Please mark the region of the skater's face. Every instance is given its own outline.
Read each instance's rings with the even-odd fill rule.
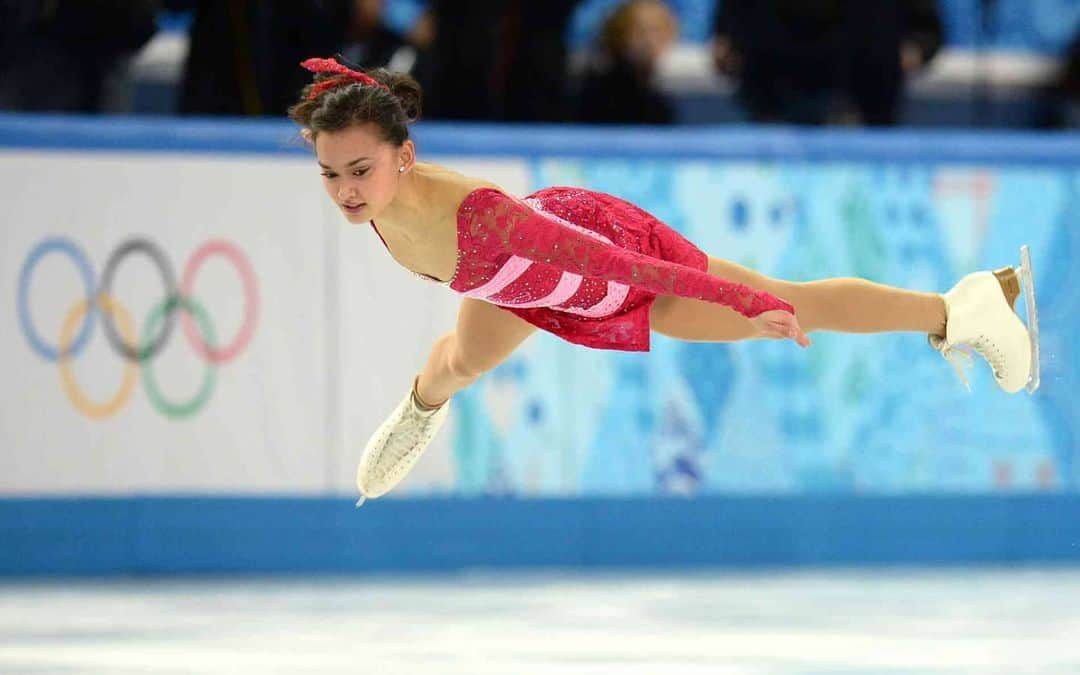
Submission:
[[[413,142],[408,140],[399,147],[383,140],[375,124],[352,125],[342,131],[318,133],[315,138],[315,149],[327,194],[351,223],[363,223],[376,219],[393,200],[403,177],[411,170],[415,159]]]

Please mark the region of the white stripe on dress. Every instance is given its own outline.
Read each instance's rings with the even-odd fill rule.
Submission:
[[[554,289],[545,296],[537,300],[519,304],[501,303],[505,306],[521,308],[552,307],[570,300],[578,290],[583,280],[583,276],[567,272],[563,272],[558,283]]]
[[[602,299],[592,306],[586,308],[566,307],[557,309],[561,311],[589,318],[598,318],[606,316],[614,312],[622,305],[629,293],[629,286],[610,281],[607,285],[607,293]]]
[[[491,279],[486,283],[476,288],[466,291],[462,295],[476,299],[486,300],[495,295],[519,278],[532,264],[530,260],[516,256],[511,256]]]

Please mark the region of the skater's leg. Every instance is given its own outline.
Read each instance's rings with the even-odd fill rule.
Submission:
[[[460,308],[456,330],[437,340],[424,368],[416,379],[413,388],[372,435],[366,446],[357,470],[357,486],[364,497],[377,497],[388,491],[404,478],[419,459],[444,422],[451,406],[446,403],[454,393],[470,385],[483,373],[493,368],[504,360],[535,330],[531,325],[509,312],[484,302],[466,298]]]
[[[535,327],[508,311],[483,301],[467,298],[461,303],[456,329],[440,338],[435,344],[417,382],[417,394],[422,404],[431,407],[440,405],[456,392],[475,382],[483,373],[492,369],[507,358],[525,339],[535,331]]]
[[[792,303],[804,332],[823,330],[857,333],[870,333],[892,331],[912,331],[933,334],[945,334],[945,303],[939,294],[905,290],[855,278],[838,278],[807,282],[791,282],[774,279],[726,260],[710,256],[708,269],[711,274],[768,292]],[[749,320],[724,306],[675,296],[661,296],[654,302],[651,318],[652,328],[662,334],[682,339],[700,341],[731,341],[756,337]]]

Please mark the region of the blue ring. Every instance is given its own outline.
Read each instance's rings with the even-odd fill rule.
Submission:
[[[84,348],[91,335],[96,311],[94,274],[90,261],[76,244],[67,238],[56,237],[44,239],[33,248],[24,262],[20,274],[18,292],[18,315],[23,332],[31,346],[40,356],[52,361],[57,361],[61,356],[57,347],[53,347],[40,337],[31,320],[28,296],[31,276],[36,265],[44,256],[52,252],[64,253],[73,261],[80,273],[87,291],[88,310],[75,340],[65,356],[75,356]]]

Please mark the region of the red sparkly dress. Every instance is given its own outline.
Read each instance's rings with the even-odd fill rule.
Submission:
[[[679,233],[640,208],[610,195],[578,188],[553,187],[541,190],[522,200],[490,188],[479,188],[468,194],[457,211],[458,257],[455,273],[446,284],[457,293],[501,306],[532,324],[570,342],[593,348],[648,352],[650,342],[649,309],[658,294],[695,298],[725,305],[749,318],[776,308],[794,313],[794,307],[775,296],[707,274],[708,256]]]

